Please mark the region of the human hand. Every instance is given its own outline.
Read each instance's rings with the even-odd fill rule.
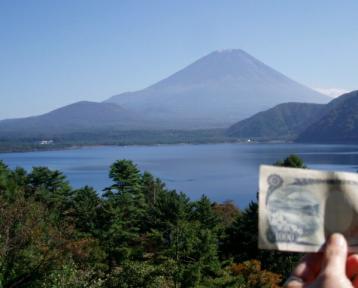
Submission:
[[[358,274],[358,255],[354,255],[348,256],[347,252],[348,250],[347,243],[344,237],[340,234],[333,234],[326,243],[323,253],[316,253],[305,256],[295,269],[292,274],[286,282],[284,287],[289,288],[358,288],[358,277],[356,278]]]

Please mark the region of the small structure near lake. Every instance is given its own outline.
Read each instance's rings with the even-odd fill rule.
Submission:
[[[54,141],[52,140],[42,140],[38,143],[41,145],[47,145],[54,144]]]

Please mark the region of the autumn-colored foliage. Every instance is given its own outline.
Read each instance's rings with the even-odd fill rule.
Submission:
[[[225,226],[226,227],[230,226],[240,214],[240,211],[232,201],[226,201],[223,203],[215,203],[212,208],[214,212],[220,219]]]
[[[260,261],[256,260],[249,260],[242,263],[234,264],[230,267],[233,274],[238,276],[242,276],[249,287],[256,288],[254,287],[261,288],[279,288],[282,280],[282,276],[281,275],[264,270],[262,270]]]
[[[192,201],[184,194],[166,188],[164,183],[147,172],[142,174],[135,164],[127,159],[113,163],[109,175],[113,182],[100,196],[92,187],[73,189],[60,171],[53,171],[45,167],[35,167],[29,173],[22,168],[10,169],[0,161],[0,288],[38,287],[67,288],[95,288],[114,287],[119,288],[152,287],[172,288],[196,287],[277,288],[290,267],[296,262],[294,258],[275,252],[257,250],[257,203],[251,203],[248,208],[240,211],[233,202],[214,203],[204,195],[198,200]],[[294,163],[300,163],[296,157]]]

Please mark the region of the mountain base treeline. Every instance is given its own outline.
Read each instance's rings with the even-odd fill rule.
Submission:
[[[128,160],[119,160],[111,166],[109,176],[114,183],[104,190],[101,196],[89,186],[73,190],[62,173],[43,167],[35,167],[29,173],[22,168],[10,169],[1,161],[0,166],[0,288],[29,287],[91,287],[238,287],[279,287],[298,260],[298,255],[290,253],[257,250],[257,237],[258,205],[254,202],[241,212],[232,202],[213,203],[205,195],[196,201],[191,201],[185,194],[167,189],[162,181],[147,172],[141,173],[135,164]],[[291,156],[275,165],[295,167],[303,167],[302,161],[297,156]]]
[[[17,152],[47,150],[55,150],[86,146],[97,146],[101,145],[106,146],[113,145],[117,146],[134,145],[152,145],[189,143],[193,144],[222,143],[239,142],[239,140],[226,135],[224,129],[190,130],[134,130],[130,131],[114,129],[103,129],[99,130],[93,129],[65,133],[64,134],[48,133],[35,134],[30,136],[22,133],[15,136],[0,132],[0,152]],[[51,143],[43,144],[44,140]]]

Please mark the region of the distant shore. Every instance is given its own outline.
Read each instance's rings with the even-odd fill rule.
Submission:
[[[206,130],[163,130],[141,131],[84,131],[73,133],[58,135],[35,135],[24,137],[13,137],[5,135],[0,138],[0,153],[40,151],[45,151],[71,149],[87,146],[106,146],[149,145],[172,144],[178,144],[182,143],[191,144],[220,143],[226,143],[239,142],[235,138],[227,136],[224,129],[210,129]]]
[[[121,147],[126,146],[150,146],[173,145],[194,145],[217,144],[228,144],[232,143],[243,144],[290,144],[294,142],[288,141],[253,141],[249,142],[244,140],[234,140],[232,141],[194,142],[183,142],[157,143],[145,144],[141,143],[121,144],[86,144],[86,143],[74,145],[55,145],[51,146],[21,147],[0,147],[0,153],[18,153],[35,152],[58,151],[77,149],[89,147],[104,147],[117,146]]]

